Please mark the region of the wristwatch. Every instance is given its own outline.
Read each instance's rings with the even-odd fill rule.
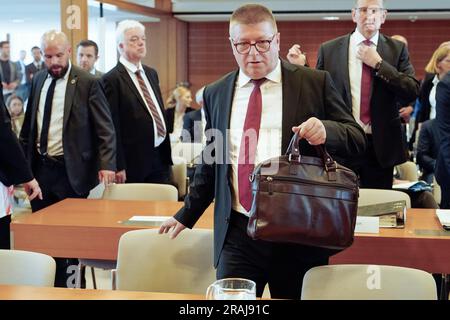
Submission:
[[[383,61],[382,59],[378,62],[377,62],[374,68],[377,72],[380,68]]]

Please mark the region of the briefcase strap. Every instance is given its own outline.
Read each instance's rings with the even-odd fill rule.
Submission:
[[[336,174],[337,164],[330,155],[327,151],[325,146],[326,145],[323,144],[314,146],[316,151],[319,156],[323,160],[324,168],[327,171],[329,180],[336,180]],[[298,133],[295,133],[291,139],[285,155],[287,155],[289,162],[296,160],[299,164],[301,160],[301,156],[299,147],[299,143],[300,139]]]

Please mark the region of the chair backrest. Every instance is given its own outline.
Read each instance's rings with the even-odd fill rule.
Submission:
[[[39,253],[17,250],[0,250],[0,284],[7,285],[23,285],[45,287],[53,287],[55,278],[56,266],[55,260],[51,257],[47,255]]]
[[[398,170],[399,178],[402,180],[414,181],[418,181],[419,179],[418,173],[417,166],[414,162],[410,161],[406,161],[406,162],[396,166],[397,172]]]
[[[424,271],[410,268],[378,265],[329,265],[312,268],[304,276],[301,298],[303,300],[437,300],[437,295],[436,285],[432,275]]]
[[[172,156],[173,165],[172,168],[174,182],[177,184],[178,188],[179,197],[181,198],[185,196],[187,189],[187,162],[184,158]]]
[[[404,192],[396,190],[377,189],[359,188],[359,195],[358,206],[363,206],[395,201],[401,200],[405,200],[407,208],[411,208],[411,202],[410,198],[408,194]]]
[[[186,230],[171,240],[167,234],[159,235],[157,229],[147,229],[127,232],[120,239],[119,244],[117,266],[115,283],[118,290],[163,292],[205,294],[208,286],[216,280],[213,264],[213,230],[201,229]]]
[[[139,183],[130,183],[128,184],[113,184],[106,187],[102,198],[112,200],[145,200],[178,201],[178,191],[174,186],[165,184]]]

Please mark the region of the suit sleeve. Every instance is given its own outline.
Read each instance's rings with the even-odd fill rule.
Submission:
[[[3,100],[3,96],[1,96],[0,100],[0,181],[6,185],[18,184],[27,182],[33,179],[33,176],[25,158],[25,156],[21,148],[18,140],[11,127],[10,118]],[[0,85],[0,95],[2,88]]]
[[[419,138],[417,146],[417,161],[418,165],[429,172],[434,172],[435,164],[437,160],[432,157],[433,142],[431,128],[429,125],[431,123],[427,122],[428,123],[422,125],[422,129],[420,131]]]
[[[89,105],[95,128],[96,134],[98,141],[98,153],[100,169],[107,170],[116,171],[116,136],[110,110],[108,106],[108,103],[103,91],[99,85],[98,80],[93,80],[90,88],[89,97]]]
[[[393,92],[401,103],[403,105],[415,100],[418,96],[420,83],[414,78],[415,74],[414,69],[410,62],[408,52],[404,44],[402,44],[400,58],[397,66],[393,66],[384,60],[376,74],[378,78],[382,79],[389,90]]]
[[[316,65],[316,69],[320,70],[324,70],[324,60],[323,45],[321,45],[318,52],[317,62]]]
[[[190,189],[189,194],[185,197],[184,206],[175,216],[175,219],[188,228],[192,228],[204,212],[212,202],[214,198],[215,184],[215,167],[216,167],[214,150],[220,150],[221,146],[221,141],[216,141],[214,137],[207,134],[208,142],[201,155],[201,163],[197,165],[192,183],[190,185]],[[208,107],[207,94],[207,87],[204,92],[204,105],[207,124],[206,122],[205,134],[211,127],[211,111]],[[216,147],[216,142],[219,144]]]
[[[111,78],[103,76],[101,80],[101,84],[108,103],[110,109],[110,113],[113,121],[115,131],[116,141],[116,161],[117,171],[125,170],[127,168],[123,149],[122,144],[120,118],[119,108],[120,104],[120,88],[113,85]]]
[[[436,110],[437,112],[436,119],[438,123],[440,138],[439,154],[438,156],[439,160],[438,162],[439,172],[445,172],[447,178],[450,174],[450,73],[447,73],[446,77],[438,83],[436,93]],[[436,172],[436,177],[439,183],[443,184],[438,177],[438,172]],[[448,181],[444,181],[447,186],[449,183]]]
[[[352,115],[337,91],[328,72],[324,72],[325,76],[323,82],[323,98],[325,102],[325,119],[322,121],[326,130],[326,142],[325,144],[329,152],[345,159],[354,155],[360,154],[365,150],[366,144],[366,136],[361,127],[357,124]]]

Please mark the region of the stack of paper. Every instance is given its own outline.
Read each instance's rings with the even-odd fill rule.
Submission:
[[[437,209],[436,211],[436,215],[437,215],[439,220],[441,224],[445,230],[450,230],[450,209],[445,210],[443,209]]]

